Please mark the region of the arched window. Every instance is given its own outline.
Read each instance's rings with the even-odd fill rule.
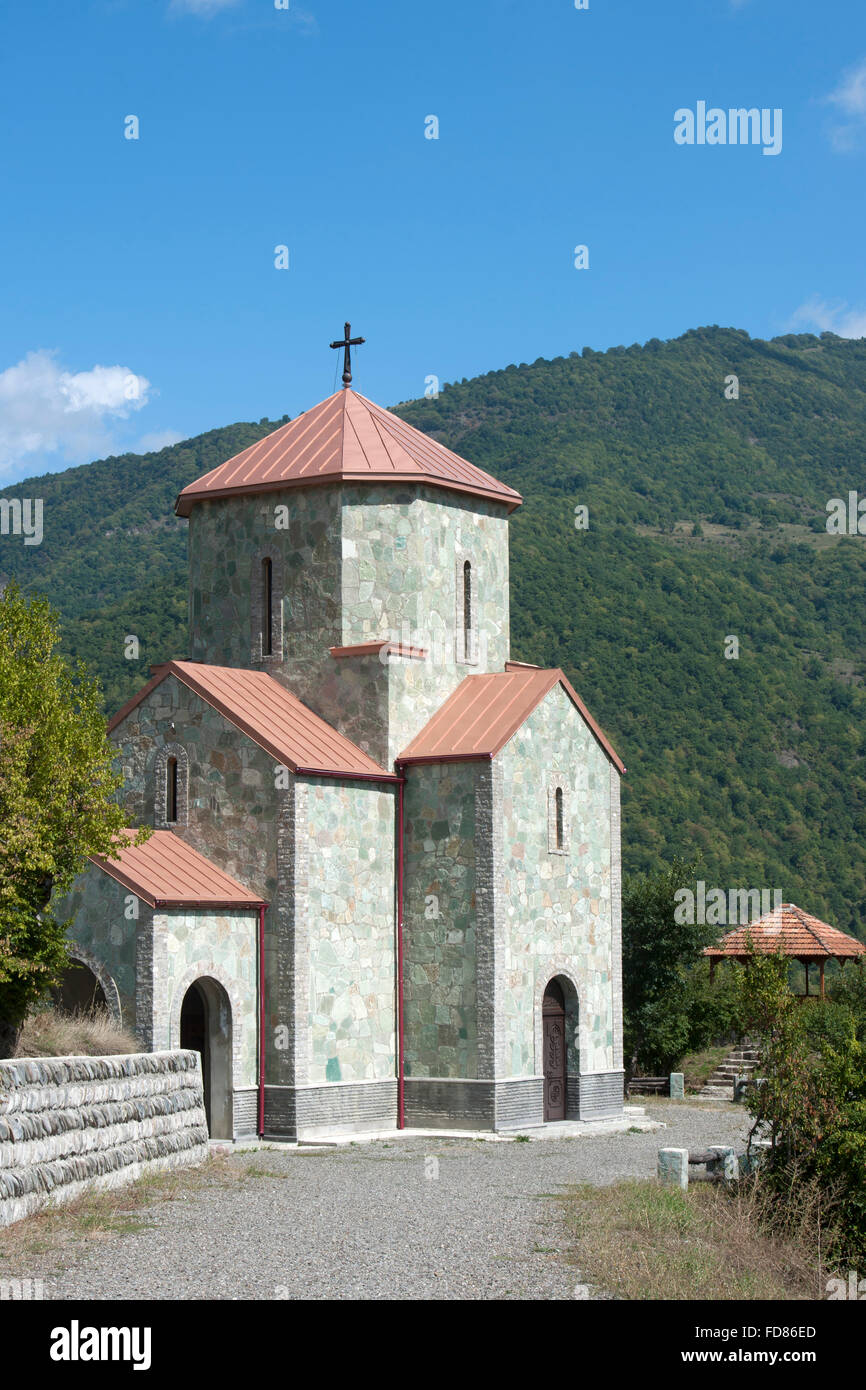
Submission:
[[[172,756],[167,759],[166,766],[166,780],[165,799],[166,813],[165,818],[168,823],[177,823],[178,789],[178,762],[176,757]]]
[[[273,611],[273,572],[272,561],[270,557],[265,557],[262,561],[261,586],[261,612],[262,616],[261,637],[261,650],[263,656],[271,656],[273,652],[272,635]]]
[[[164,745],[157,751],[154,773],[154,817],[156,828],[188,824],[189,790],[189,758],[184,746],[176,741]]]
[[[548,791],[548,849],[551,854],[569,855],[570,827],[569,798],[569,782],[565,774],[557,770],[549,774]]]

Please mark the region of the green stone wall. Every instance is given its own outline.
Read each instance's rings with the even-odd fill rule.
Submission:
[[[252,1087],[257,1081],[257,916],[255,912],[235,912],[222,910],[176,909],[157,913],[156,928],[163,936],[168,1008],[177,1022],[179,1005],[193,977],[213,977],[223,985],[230,997],[232,1016],[233,1084]],[[155,953],[159,960],[161,955],[158,947]]]
[[[307,902],[310,998],[309,1082],[386,1079],[395,1075],[395,788],[364,784],[341,785],[334,781],[309,781],[307,791]]]
[[[190,651],[195,660],[266,669],[331,724],[387,766],[468,673],[502,669],[509,656],[508,522],[503,506],[437,489],[335,484],[206,501],[193,507],[190,519]],[[283,654],[264,659],[255,654],[255,605],[261,556],[274,555],[274,584],[282,593]],[[458,651],[458,569],[467,557],[473,565],[477,660],[468,666]],[[376,657],[336,660],[329,655],[330,646],[350,646],[389,638],[427,649],[426,661],[380,663]],[[288,507],[288,528],[276,530],[280,507]]]
[[[539,994],[559,962],[572,962],[571,975],[579,995],[581,1072],[612,1071],[614,1031],[611,945],[611,845],[609,761],[561,686],[555,687],[500,753],[503,769],[503,862],[506,911],[504,1002],[504,1058],[511,1075],[539,1074],[540,1066],[536,1056]],[[554,771],[565,774],[570,829],[568,854],[550,853],[548,835],[548,791]]]
[[[176,833],[226,872],[271,902],[277,890],[276,859],[276,835],[277,793],[275,783],[275,760],[171,674],[142,701],[113,732],[125,781],[121,795],[129,825],[154,824],[155,768],[158,750],[166,743],[179,743],[189,757],[189,796],[188,825],[172,827]]]
[[[407,1076],[475,1077],[478,1073],[478,1026],[476,1006],[476,853],[475,820],[477,763],[414,765],[408,768],[404,810],[405,848],[404,952],[405,956],[405,1068]]]
[[[150,920],[151,909],[132,895],[129,889],[94,865],[89,865],[74,881],[68,894],[53,898],[52,907],[58,920],[62,922],[72,919],[67,935],[101,963],[116,985],[120,998],[123,1025],[130,1029],[135,1029],[136,939],[139,920]]]

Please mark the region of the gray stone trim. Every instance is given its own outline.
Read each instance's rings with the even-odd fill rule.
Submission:
[[[281,663],[284,658],[284,637],[283,604],[285,592],[283,550],[277,541],[266,541],[261,544],[251,562],[250,575],[251,645],[251,658],[254,664],[266,667]],[[263,655],[262,630],[263,617],[262,608],[262,562],[269,558],[271,562],[272,600],[271,605],[271,655]],[[267,515],[270,509],[264,508]]]
[[[624,1074],[622,1070],[603,1073],[591,1073],[581,1074],[579,1081],[579,1119],[590,1120],[620,1116],[623,1111],[624,1083]]]
[[[117,1026],[123,1026],[121,1002],[117,984],[103,963],[89,951],[73,939],[68,939],[67,946],[69,958],[86,966],[96,977],[103,991],[108,1011]]]
[[[571,851],[570,798],[570,782],[566,775],[559,771],[552,771],[548,776],[547,813],[548,837],[548,851],[552,854],[569,855]],[[556,792],[562,791],[563,819],[563,841],[561,847],[557,846]]]
[[[303,1086],[265,1086],[265,1138],[289,1139],[320,1138],[335,1134],[397,1128],[397,1078]]]
[[[407,1078],[405,1084],[406,1121],[408,1126],[420,1128],[449,1129],[507,1130],[538,1126],[543,1123],[543,1077],[537,1076],[494,1081],[466,1078]]]
[[[309,1021],[310,977],[308,864],[309,847],[307,798],[309,785],[290,773],[287,787],[278,789],[277,846],[277,899],[266,919],[265,953],[267,1028],[266,1047],[266,1079],[269,1085],[294,1086],[306,1083],[309,1073],[310,1026]],[[275,1044],[277,1027],[287,1028],[290,1044],[287,1049],[277,1049]]]
[[[154,766],[154,824],[156,829],[172,829],[175,825],[184,826],[188,825],[189,781],[189,758],[185,747],[178,742],[164,743],[157,751]],[[170,757],[177,759],[177,821],[167,821],[167,764]]]
[[[493,1129],[495,1125],[495,1101],[496,1083],[490,1080],[451,1078],[417,1078],[407,1077],[405,1081],[405,1113],[407,1126],[418,1128],[469,1129]]]
[[[621,904],[622,873],[621,864],[621,833],[620,774],[612,764],[610,770],[610,825],[611,847],[610,885],[611,899],[611,967],[610,972],[612,996],[613,1040],[613,1063],[615,1068],[622,1069],[623,1063],[622,963],[622,927]]]
[[[481,1078],[491,1080],[507,1071],[505,1055],[504,1016],[506,923],[504,894],[503,813],[503,768],[500,759],[478,764],[475,787],[476,923],[476,1006],[478,1037],[478,1071]]]
[[[543,1123],[543,1108],[544,1082],[542,1076],[498,1082],[495,1089],[495,1127],[497,1131],[537,1126]]]
[[[233,1132],[235,1138],[241,1138],[255,1136],[257,1132],[258,1112],[258,1087],[248,1087],[246,1088],[235,1088],[233,1092]]]
[[[136,948],[135,1031],[142,1049],[150,1053],[167,1047],[168,1036],[167,967],[165,916],[140,903],[139,917],[136,932]]]

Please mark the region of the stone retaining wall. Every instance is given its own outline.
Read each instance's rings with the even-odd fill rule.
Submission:
[[[0,1226],[8,1225],[48,1205],[57,1205],[99,1188],[122,1186],[150,1171],[202,1163],[208,1155],[208,1134],[203,1098],[200,1056],[196,1051],[175,1051],[100,1057],[72,1057],[0,1061]]]

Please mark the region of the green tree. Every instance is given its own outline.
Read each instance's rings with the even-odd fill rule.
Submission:
[[[690,1038],[689,994],[686,971],[699,959],[701,951],[717,938],[719,929],[715,926],[676,921],[676,892],[686,888],[694,892],[700,866],[675,857],[668,868],[648,876],[631,877],[624,883],[622,904],[624,1045],[630,1074],[639,1066],[655,1069],[667,1067],[685,1052]]]
[[[123,825],[123,810],[111,798],[123,780],[112,764],[115,754],[107,738],[99,687],[80,666],[74,674],[55,650],[60,639],[57,617],[43,598],[25,599],[13,582],[0,597],[0,1056],[12,1055],[27,1008],[57,979],[66,961],[65,924],[56,920],[50,906],[52,892],[66,890],[91,853],[113,854],[116,835]],[[139,832],[137,843],[147,838],[147,830]]]

